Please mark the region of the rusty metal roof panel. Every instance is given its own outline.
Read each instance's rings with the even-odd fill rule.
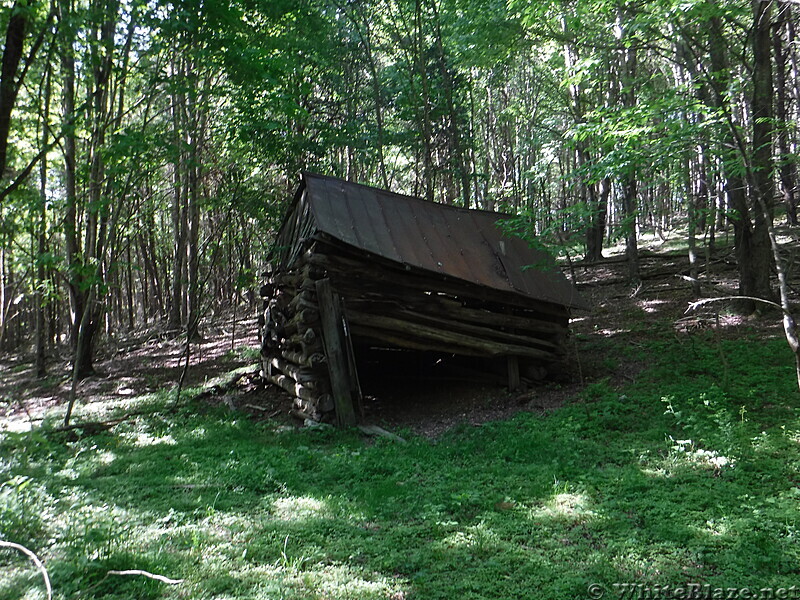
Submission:
[[[495,221],[495,227],[482,227],[481,232],[501,263],[512,288],[528,296],[542,300],[572,306],[584,306],[573,285],[564,278],[554,259],[545,252],[530,248],[526,242],[520,238],[512,235],[504,235],[501,227],[496,224],[499,220]]]
[[[514,292],[538,300],[574,307],[586,307],[571,284],[566,280],[549,254],[530,248],[522,239],[505,235],[498,223],[509,215],[454,207],[323,176],[303,173],[307,196],[318,230],[342,242],[390,260],[502,291]]]

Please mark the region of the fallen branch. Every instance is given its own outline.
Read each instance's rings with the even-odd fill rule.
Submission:
[[[5,547],[18,550],[30,558],[41,573],[44,579],[48,600],[52,600],[52,589],[50,580],[46,569],[41,561],[36,554],[24,546],[16,543],[0,540],[0,547]]]
[[[164,583],[168,585],[177,585],[184,582],[184,579],[173,579],[160,575],[151,573],[147,571],[136,569],[130,570],[109,570],[102,579],[85,590],[84,593],[87,593],[97,588],[101,585],[108,579],[110,575],[127,576],[136,575],[141,576]]]
[[[107,575],[117,575],[121,576],[138,575],[151,579],[165,583],[169,585],[176,585],[184,582],[184,579],[171,579],[164,576],[137,569],[125,570],[120,571],[116,570],[112,570],[108,571]]]
[[[781,305],[775,302],[756,297],[746,296],[726,296],[720,297],[703,299],[689,303],[689,306],[685,312],[685,314],[696,309],[705,304],[716,302],[736,300],[749,300],[769,305],[779,309],[784,315],[791,316]]]

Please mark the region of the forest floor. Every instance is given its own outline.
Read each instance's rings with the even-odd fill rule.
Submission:
[[[35,382],[29,362],[2,358],[0,383],[0,538],[35,550],[50,573],[56,598],[239,600],[431,600],[516,598],[711,597],[789,597],[800,578],[800,401],[791,355],[774,312],[757,318],[739,318],[722,302],[686,315],[691,296],[686,257],[667,242],[642,251],[642,286],[627,285],[624,261],[616,255],[597,265],[575,265],[576,281],[593,311],[575,316],[571,377],[510,394],[500,386],[453,380],[431,389],[402,386],[392,379],[366,405],[372,421],[403,436],[405,442],[326,427],[302,427],[287,416],[288,400],[282,392],[258,384],[253,374],[257,353],[254,327],[223,320],[204,326],[205,342],[195,345],[183,395],[175,402],[184,343],[146,332],[104,348],[98,376],[81,383],[75,422],[109,421],[108,426],[59,431],[67,385],[66,373]],[[0,600],[44,597],[41,575],[27,557],[0,546]],[[708,296],[732,294],[735,271],[731,257],[720,254],[702,276]]]

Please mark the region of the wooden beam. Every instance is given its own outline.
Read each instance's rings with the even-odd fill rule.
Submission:
[[[376,330],[381,330],[393,333],[399,333],[401,337],[415,337],[429,342],[434,341],[442,343],[451,347],[461,347],[465,350],[471,350],[478,355],[491,356],[498,356],[510,354],[552,360],[556,357],[555,353],[541,349],[528,346],[478,338],[472,335],[442,329],[433,325],[417,323],[402,319],[351,311],[348,315],[350,321],[356,326],[366,327]],[[468,354],[471,352],[459,352]]]
[[[515,344],[523,346],[528,346],[554,352],[558,350],[559,345],[545,338],[522,335],[511,333],[495,328],[462,322],[455,313],[450,318],[443,318],[420,312],[402,309],[397,309],[393,311],[381,311],[381,316],[392,316],[402,320],[436,328],[446,331],[468,335],[480,340],[493,341],[509,344]],[[366,310],[371,314],[375,314],[374,310]],[[348,311],[348,315],[353,311]]]
[[[334,294],[329,279],[323,279],[316,282],[317,296],[322,327],[322,336],[327,358],[336,414],[337,423],[340,427],[353,426],[357,423],[353,394],[354,385],[349,374],[356,368],[349,365],[346,336],[343,321],[344,317],[339,296]]]
[[[360,299],[353,301],[348,298],[347,306],[374,312],[387,312],[406,305],[420,311],[425,311],[465,322],[475,323],[490,327],[505,327],[518,329],[522,332],[531,332],[543,335],[542,339],[549,339],[545,336],[558,336],[566,333],[567,327],[554,321],[545,321],[532,317],[516,314],[504,314],[485,309],[468,308],[454,301],[436,297],[403,298],[399,300],[395,291],[386,294],[386,298],[382,300]],[[386,311],[381,307],[386,306]]]
[[[517,356],[511,355],[507,356],[508,372],[508,388],[511,393],[519,389],[520,385],[520,375],[519,360]]]

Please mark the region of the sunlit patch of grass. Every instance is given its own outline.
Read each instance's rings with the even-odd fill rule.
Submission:
[[[588,498],[584,494],[568,493],[559,493],[554,495],[548,503],[540,510],[534,512],[534,516],[546,516],[569,519],[576,521],[584,521],[592,517],[594,514],[592,510],[588,508],[589,502]]]
[[[137,432],[133,432],[125,436],[135,446],[142,447],[160,444],[169,445],[176,445],[177,443],[175,439],[170,434],[160,435],[153,435],[146,432],[141,431]]]
[[[325,518],[329,517],[330,513],[325,502],[311,497],[289,497],[279,498],[273,503],[272,514],[278,519],[285,521],[293,521],[310,519]]]
[[[232,350],[227,351],[224,356],[229,359],[236,360],[237,362],[250,363],[257,363],[260,359],[260,347],[249,345],[238,346]]]

